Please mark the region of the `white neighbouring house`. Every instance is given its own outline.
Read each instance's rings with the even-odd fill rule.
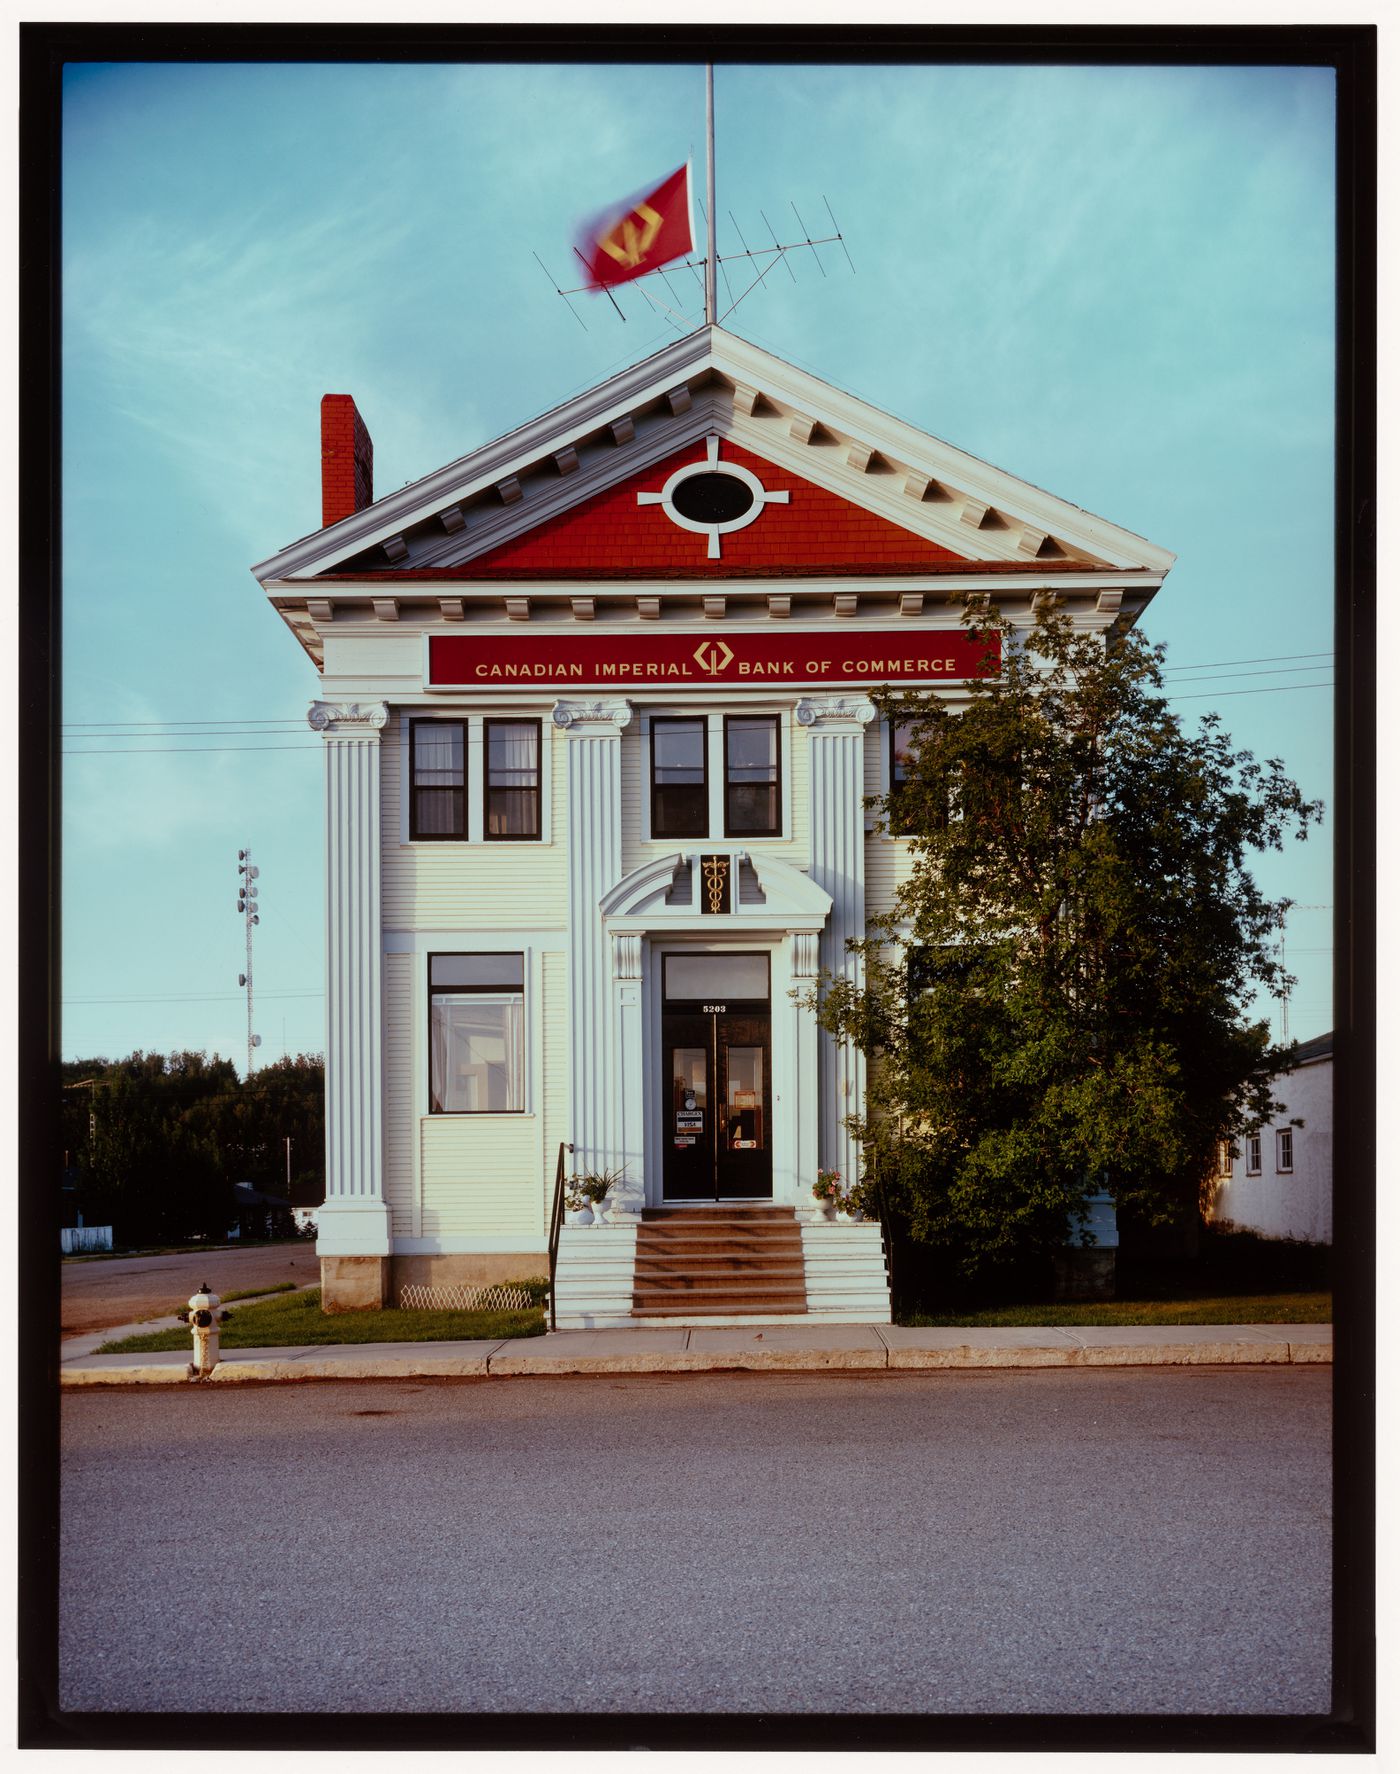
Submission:
[[[1320,1244],[1332,1243],[1333,1035],[1329,1033],[1299,1044],[1296,1069],[1273,1080],[1272,1090],[1284,1107],[1269,1123],[1222,1145],[1210,1191],[1209,1220],[1226,1228],[1253,1231],[1268,1237]]]
[[[326,748],[327,1197],[316,1218],[327,1309],[379,1307],[409,1285],[447,1286],[543,1272],[560,1147],[572,1171],[622,1171],[609,1226],[565,1230],[557,1288],[560,1325],[760,1318],[889,1318],[878,1226],[820,1222],[810,1192],[820,1166],[857,1178],[860,1159],[844,1120],[863,1103],[863,1062],[825,1037],[799,999],[823,969],[846,972],[868,913],[889,908],[906,862],[904,842],[877,830],[864,798],[886,792],[900,767],[900,734],[878,719],[868,692],[886,682],[958,702],[984,654],[960,618],[981,600],[1028,628],[1041,601],[1054,598],[1080,628],[1101,633],[1134,622],[1170,569],[1171,554],[873,408],[711,325],[485,447],[375,502],[370,438],[349,395],[322,403],[323,527],[254,568],[271,602],[318,668],[322,687],[308,717]]]

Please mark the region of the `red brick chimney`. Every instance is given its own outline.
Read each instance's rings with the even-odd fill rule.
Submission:
[[[328,393],[323,396],[321,407],[322,527],[329,526],[373,503],[373,444],[352,396]]]

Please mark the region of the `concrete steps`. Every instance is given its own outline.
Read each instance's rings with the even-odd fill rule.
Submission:
[[[639,1226],[631,1314],[634,1319],[671,1320],[733,1315],[804,1314],[807,1304],[801,1237],[792,1208],[727,1203],[714,1206],[645,1209]]]
[[[562,1229],[556,1278],[556,1321],[560,1330],[655,1326],[843,1323],[888,1324],[892,1315],[878,1224],[799,1224],[793,1208],[725,1206],[646,1210],[640,1223]]]

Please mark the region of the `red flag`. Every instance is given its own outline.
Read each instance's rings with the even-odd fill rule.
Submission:
[[[690,215],[689,167],[686,163],[646,194],[601,212],[581,231],[577,249],[595,286],[609,286],[635,279],[694,249]]]

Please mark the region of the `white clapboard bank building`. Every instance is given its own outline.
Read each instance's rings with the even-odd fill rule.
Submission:
[[[608,1225],[563,1230],[557,1296],[560,1325],[803,1318],[887,1320],[889,1303],[878,1225],[820,1220],[811,1193],[820,1167],[856,1180],[860,1158],[844,1122],[863,1102],[862,1060],[828,1040],[801,1001],[823,968],[841,974],[870,912],[889,908],[904,862],[902,841],[878,831],[865,799],[889,789],[901,736],[878,719],[868,692],[885,682],[958,700],[981,655],[960,619],[968,600],[989,600],[1020,625],[1048,598],[1095,632],[1135,621],[1172,563],[1170,553],[904,423],[709,325],[504,437],[376,501],[369,435],[349,395],[322,402],[323,527],[254,568],[268,598],[321,674],[309,723],[324,738],[327,956],[327,1200],[316,1216],[325,1302],[332,1311],[392,1304],[406,1285],[445,1287],[543,1272],[561,1147],[569,1172],[618,1173]]]

